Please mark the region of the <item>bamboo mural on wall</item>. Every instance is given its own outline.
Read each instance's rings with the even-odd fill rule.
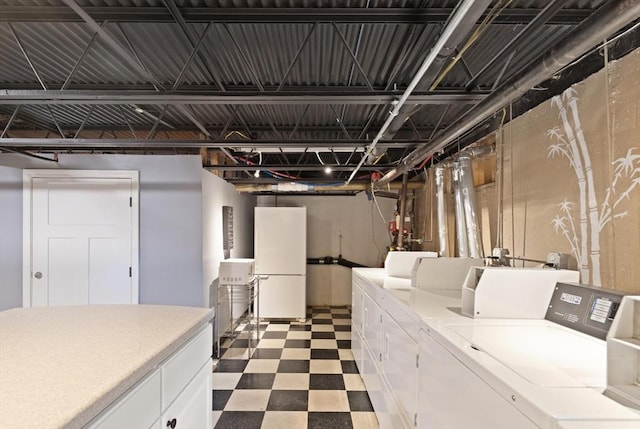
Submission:
[[[575,88],[569,88],[562,94],[551,99],[552,107],[558,110],[558,116],[562,124],[547,130],[546,135],[552,142],[548,147],[548,158],[566,158],[577,179],[578,195],[577,210],[576,203],[565,198],[558,204],[559,212],[552,220],[552,226],[555,233],[561,235],[567,240],[576,259],[581,275],[581,281],[601,286],[600,253],[600,234],[604,227],[615,218],[624,218],[629,214],[624,208],[624,203],[630,200],[630,194],[640,183],[640,155],[636,154],[637,148],[629,148],[625,156],[613,161],[613,177],[600,203],[597,196],[590,153],[580,120],[577,94]]]

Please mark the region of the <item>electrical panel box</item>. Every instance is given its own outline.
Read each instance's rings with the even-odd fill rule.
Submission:
[[[231,258],[220,262],[219,269],[219,284],[224,285],[230,285],[247,284],[254,280],[255,272],[255,260],[246,258]]]

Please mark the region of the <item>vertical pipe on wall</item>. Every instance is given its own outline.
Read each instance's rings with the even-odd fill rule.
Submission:
[[[467,236],[467,241],[469,252],[469,256],[473,258],[480,258],[484,257],[478,218],[476,211],[475,191],[474,186],[471,162],[471,158],[467,156],[461,156],[458,161],[459,172],[458,179],[461,190]]]
[[[467,236],[462,190],[459,162],[455,161],[453,164],[452,174],[454,191],[456,228],[456,239],[459,257],[469,257]]]
[[[442,165],[435,168],[435,182],[436,188],[437,210],[438,233],[439,241],[439,256],[445,257],[449,256],[448,242],[447,214],[444,187],[444,173],[445,169]]]
[[[402,186],[400,194],[400,207],[399,211],[398,234],[397,245],[398,249],[402,249],[403,245],[403,235],[405,220],[406,209],[407,191],[408,173],[404,173],[402,179]]]

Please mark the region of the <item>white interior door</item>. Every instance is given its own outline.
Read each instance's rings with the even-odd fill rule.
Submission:
[[[138,304],[137,263],[137,205],[138,195],[137,172],[38,170],[25,170],[25,215],[29,216],[25,223],[25,290],[23,302],[25,306],[76,305],[83,304]]]

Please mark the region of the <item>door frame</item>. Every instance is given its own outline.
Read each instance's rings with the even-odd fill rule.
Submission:
[[[132,202],[131,223],[131,264],[132,298],[131,303],[139,304],[139,172],[134,170],[75,170],[53,169],[23,169],[23,307],[31,307],[32,250],[32,182],[34,178],[68,178],[131,179]]]

